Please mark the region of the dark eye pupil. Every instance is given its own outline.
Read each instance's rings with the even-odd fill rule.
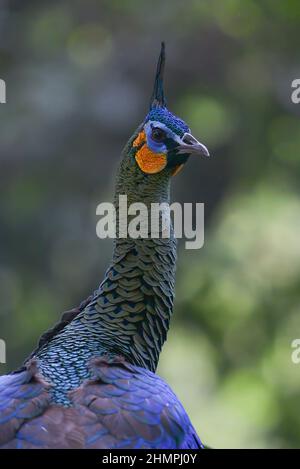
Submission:
[[[165,132],[162,130],[158,128],[153,128],[152,131],[152,138],[156,141],[161,141],[163,140],[165,136]]]

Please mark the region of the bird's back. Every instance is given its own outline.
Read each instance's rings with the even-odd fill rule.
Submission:
[[[100,449],[133,448],[166,448],[178,449],[201,448],[201,443],[185,411],[177,398],[166,383],[157,375],[146,369],[129,364],[122,358],[101,357],[93,359],[90,364],[91,377],[69,394],[71,405],[65,406],[54,403],[51,397],[51,386],[40,374],[34,359],[29,362],[26,369],[15,374],[0,377],[0,448],[96,448]]]

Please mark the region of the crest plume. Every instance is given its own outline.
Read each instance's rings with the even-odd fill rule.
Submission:
[[[165,44],[163,41],[161,44],[161,49],[158,61],[156,73],[155,78],[154,87],[151,99],[150,108],[151,109],[159,107],[166,107],[166,102],[164,94],[163,85],[164,74],[165,58]]]

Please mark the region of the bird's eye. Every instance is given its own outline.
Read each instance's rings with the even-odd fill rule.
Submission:
[[[166,136],[166,134],[163,130],[158,127],[153,127],[152,130],[151,136],[154,141],[158,142],[162,142]]]

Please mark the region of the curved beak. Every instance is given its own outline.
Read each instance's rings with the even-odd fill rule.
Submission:
[[[198,141],[195,137],[189,133],[185,133],[179,143],[178,153],[180,154],[185,153],[194,154],[202,156],[209,157],[210,155],[208,150],[206,146]]]

